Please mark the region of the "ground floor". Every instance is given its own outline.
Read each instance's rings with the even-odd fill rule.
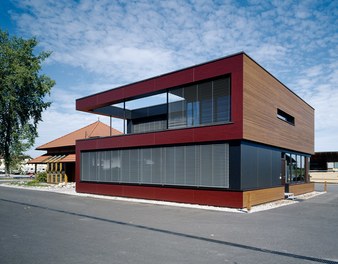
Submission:
[[[168,145],[137,148],[81,150],[79,154],[79,169],[76,188],[78,192],[82,192],[129,197],[170,201],[242,208],[253,205],[276,200],[283,199],[285,192],[293,192],[298,194],[312,191],[314,187],[309,181],[309,154],[301,153],[247,141],[230,141],[226,142],[212,142],[197,144]]]

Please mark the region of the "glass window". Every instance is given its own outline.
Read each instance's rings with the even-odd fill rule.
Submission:
[[[198,97],[200,104],[200,123],[203,124],[211,124],[212,122],[212,114],[213,114],[212,110],[213,106],[212,95],[212,82],[205,82],[207,83],[202,83],[198,85]]]
[[[186,101],[184,95],[184,89],[182,88],[178,88],[180,89],[176,89],[169,91],[168,97],[169,103],[168,107],[168,111],[169,117],[168,126],[173,128],[186,127],[187,122],[186,119]]]
[[[285,179],[287,183],[305,182],[306,180],[306,174],[305,161],[306,157],[302,155],[291,154],[289,153],[285,153],[285,161],[286,159],[285,166]]]
[[[295,118],[287,113],[281,110],[282,109],[277,109],[277,117],[282,120],[290,124],[295,125]]]
[[[222,78],[176,89],[169,90],[168,99],[169,97],[168,116],[168,128],[175,128],[195,126],[228,122],[231,120],[231,106],[230,83],[230,76]]]
[[[291,181],[293,182],[297,181],[297,160],[296,160],[297,158],[295,154],[292,154],[291,157]]]
[[[145,184],[175,185],[184,186],[218,187],[229,188],[229,155],[228,144],[207,144],[205,145],[162,147],[104,151],[92,152],[85,152],[81,154],[81,181]],[[88,156],[90,161],[88,163]]]
[[[230,121],[230,78],[224,78],[213,81],[213,103],[214,101],[213,109],[214,113],[213,114],[213,122],[217,123],[218,122],[223,122]]]

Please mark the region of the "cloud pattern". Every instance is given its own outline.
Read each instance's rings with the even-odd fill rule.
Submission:
[[[325,0],[287,1],[274,0],[270,1],[250,0],[244,1],[192,0],[187,1],[175,0],[162,1],[150,0],[131,1],[89,0],[72,1],[34,0],[14,0],[16,9],[10,11],[20,33],[29,37],[35,35],[40,41],[41,48],[54,51],[48,63],[54,65],[68,65],[92,77],[91,83],[81,83],[69,80],[70,87],[56,87],[60,90],[51,95],[54,101],[67,112],[71,112],[71,106],[76,98],[120,85],[196,64],[241,51],[245,51],[259,63],[316,109],[316,151],[338,150],[338,113],[337,109],[338,95],[337,79],[338,13],[338,2]],[[61,109],[53,108],[46,112],[45,121],[49,112],[59,113]],[[74,109],[73,115],[77,115]]]

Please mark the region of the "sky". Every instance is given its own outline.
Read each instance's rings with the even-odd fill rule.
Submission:
[[[81,112],[75,110],[75,99],[112,88],[243,51],[257,62],[315,109],[315,151],[338,151],[338,0],[306,0],[302,1],[286,0],[271,1],[265,0],[228,1],[208,0],[148,0],[96,0],[0,0],[0,27],[11,35],[27,38],[35,37],[40,41],[36,51],[52,51],[52,55],[43,63],[43,72],[57,82],[48,98],[53,104],[43,114],[43,121],[38,124],[39,135],[33,148],[26,153],[34,157],[44,153],[34,148],[98,120],[109,124],[109,118]],[[114,120],[112,126],[121,130],[120,123]]]

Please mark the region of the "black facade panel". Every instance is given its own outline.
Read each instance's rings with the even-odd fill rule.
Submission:
[[[240,156],[241,164],[241,185],[240,189],[246,189],[257,188],[258,186],[258,149],[259,148],[250,146],[243,144],[241,144],[241,158]]]
[[[271,166],[273,178],[272,176],[271,181],[272,186],[279,186],[282,184],[281,179],[282,174],[281,165],[281,152],[279,151],[273,151],[271,156],[272,160],[271,159],[271,164],[278,164],[275,166]],[[279,163],[279,167],[278,165]]]
[[[240,190],[241,188],[241,150],[240,143],[230,143],[229,146],[229,188],[235,190]]]
[[[281,151],[277,149],[271,148],[263,145],[246,142],[241,142],[241,190],[255,189],[275,187],[281,185],[280,177],[281,171]]]

